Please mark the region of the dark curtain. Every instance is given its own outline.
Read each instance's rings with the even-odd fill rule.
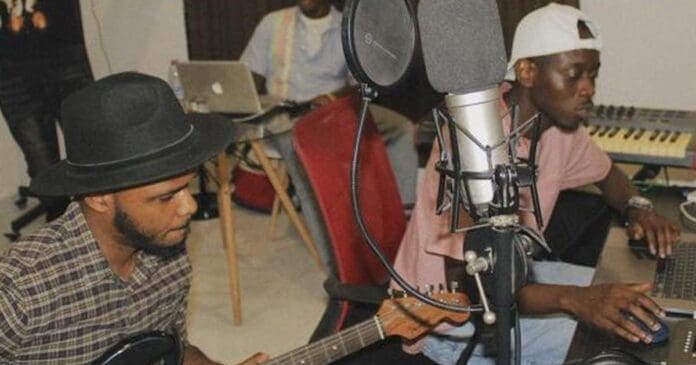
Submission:
[[[256,25],[264,15],[272,11],[295,4],[297,0],[184,0],[188,42],[189,58],[193,60],[216,59],[238,59],[247,43]],[[400,112],[415,121],[428,114],[430,109],[439,101],[440,96],[432,90],[427,80],[420,52],[417,52],[415,66],[406,81],[396,90],[388,95],[381,95],[377,102]],[[497,0],[508,55],[516,25],[525,14],[550,2],[546,0],[519,0],[515,1]],[[578,0],[555,1],[578,7]],[[332,1],[341,10],[344,0]],[[414,5],[419,0],[410,0]]]

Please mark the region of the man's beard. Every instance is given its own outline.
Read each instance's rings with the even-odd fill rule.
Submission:
[[[127,213],[116,206],[114,219],[113,222],[116,228],[123,236],[127,245],[143,252],[165,258],[170,258],[175,256],[186,250],[185,242],[185,238],[181,241],[173,245],[163,245],[157,244],[153,236],[146,234],[139,230],[130,218]]]

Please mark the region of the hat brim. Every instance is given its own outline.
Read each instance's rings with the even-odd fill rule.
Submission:
[[[154,182],[192,170],[223,150],[237,138],[244,126],[218,115],[212,114],[190,114],[185,117],[193,126],[194,130],[188,138],[166,150],[139,160],[107,166],[93,167],[75,166],[64,160],[43,171],[31,181],[30,190],[37,195],[56,196],[73,196],[99,192],[115,191]]]

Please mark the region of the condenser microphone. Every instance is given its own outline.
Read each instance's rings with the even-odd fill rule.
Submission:
[[[491,177],[496,165],[505,164],[508,160],[502,125],[499,108],[498,83],[502,81],[506,70],[506,56],[496,0],[420,0],[418,7],[418,19],[425,66],[428,79],[435,90],[446,93],[445,102],[448,111],[456,126],[456,140],[462,171],[479,177],[466,180],[469,204],[484,210],[492,202],[495,188]]]

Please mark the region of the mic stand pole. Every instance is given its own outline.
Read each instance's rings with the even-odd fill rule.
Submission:
[[[500,199],[498,203],[502,206],[501,215],[496,215],[490,218],[494,239],[495,264],[493,272],[493,279],[495,284],[494,299],[498,320],[496,327],[496,336],[498,340],[498,351],[497,364],[510,364],[511,356],[511,331],[515,326],[515,319],[517,315],[517,310],[515,300],[515,293],[518,281],[515,254],[517,252],[514,239],[515,228],[519,227],[519,216],[513,212],[517,209],[517,192],[512,202],[509,192],[517,182],[516,168],[509,166],[500,165],[496,167],[494,178],[498,190],[496,196]],[[516,359],[518,363],[520,359]]]
[[[514,289],[516,285],[515,271],[515,244],[513,239],[515,232],[514,225],[498,226],[493,225],[492,235],[485,237],[491,240],[486,244],[483,256],[478,256],[474,250],[467,250],[464,256],[467,263],[466,270],[468,274],[474,276],[484,310],[483,322],[488,325],[495,324],[496,328],[495,332],[497,345],[496,364],[504,365],[511,364],[511,331],[514,327],[517,312]],[[492,301],[494,308],[490,308],[479,273],[492,273],[492,278],[495,285]],[[517,215],[501,215],[490,218],[493,220],[497,220],[501,223],[517,219]]]
[[[484,309],[483,322],[488,325],[496,325],[495,331],[497,348],[496,364],[510,364],[512,359],[511,352],[512,346],[511,331],[515,326],[517,311],[515,293],[520,278],[516,277],[518,273],[516,251],[519,255],[521,251],[514,239],[519,226],[519,217],[514,213],[507,212],[514,210],[510,206],[511,201],[506,193],[517,177],[514,169],[509,166],[500,165],[496,168],[494,177],[499,190],[497,196],[503,198],[499,202],[503,208],[493,216],[489,218],[491,229],[485,232],[470,231],[468,235],[469,249],[465,253],[464,258],[467,263],[466,270],[468,274],[474,276]],[[479,273],[489,274],[494,284],[491,300],[494,308],[490,309]],[[471,248],[477,234],[484,234],[480,252],[483,256],[479,256]]]
[[[498,229],[494,227],[493,231],[494,235],[493,248],[495,255],[495,268],[493,272],[493,279],[496,284],[493,297],[493,303],[495,303],[497,318],[496,327],[497,351],[498,349],[496,364],[510,364],[511,354],[511,329],[514,328],[514,320],[516,313],[515,301],[513,289],[514,273],[514,259],[513,230],[509,227]],[[495,218],[501,218],[507,216],[496,216]]]

